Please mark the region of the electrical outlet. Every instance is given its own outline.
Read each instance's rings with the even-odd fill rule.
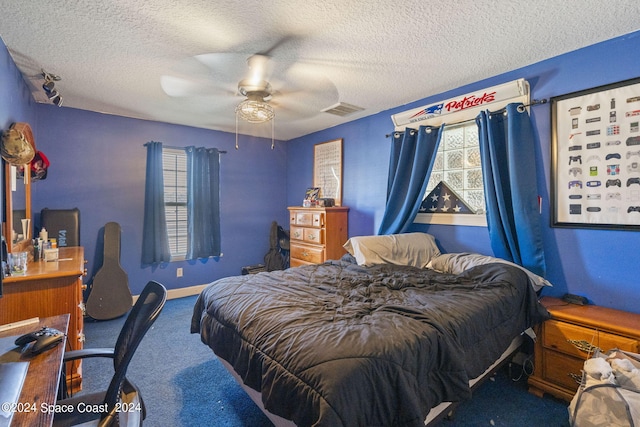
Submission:
[[[183,268],[177,268],[176,272],[176,276],[178,277],[182,277],[183,275]]]

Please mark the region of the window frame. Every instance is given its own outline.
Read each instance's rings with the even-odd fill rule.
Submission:
[[[431,213],[419,212],[416,216],[414,223],[427,224],[452,225],[474,226],[481,227],[487,227],[486,212],[483,211],[476,214],[460,214],[443,212]],[[443,141],[445,136],[444,134],[448,128],[453,129],[467,126],[473,120],[466,120],[449,125],[445,125],[443,132],[442,139]],[[430,189],[426,189],[423,199],[429,195]],[[445,167],[443,171],[447,170]],[[441,146],[437,149],[440,150]]]
[[[528,112],[530,101],[530,91],[528,82],[524,79],[519,79],[458,96],[445,101],[436,101],[425,107],[414,108],[392,115],[391,119],[395,126],[395,131],[401,132],[408,128],[416,129],[420,126],[430,126],[434,127],[445,126],[445,131],[447,125],[451,126],[474,120],[482,110],[496,111],[506,107],[509,103],[521,103],[525,105]],[[413,223],[428,224],[471,226],[487,227],[486,214],[477,215],[441,213],[418,213]],[[489,93],[499,91],[506,87],[513,87],[515,84],[522,87],[520,94],[516,94],[511,90],[510,95],[506,95],[500,99],[491,102],[485,105],[471,106],[442,114],[431,108],[439,104],[441,106],[452,102],[473,98],[479,93]],[[429,118],[418,120],[409,119],[418,116],[426,111]]]
[[[187,154],[185,150],[181,148],[163,147],[162,157],[163,161],[164,199],[167,234],[171,257],[170,261],[179,261],[186,260],[188,245],[188,216],[187,193]],[[168,185],[167,178],[171,181],[171,176],[175,176],[172,183],[174,185]],[[169,211],[174,210],[173,219],[170,219]],[[184,213],[177,212],[180,207],[184,207]],[[168,162],[173,162],[173,165],[169,165]],[[180,219],[182,215],[185,219]],[[176,233],[171,232],[176,229]],[[183,234],[179,233],[181,230]]]

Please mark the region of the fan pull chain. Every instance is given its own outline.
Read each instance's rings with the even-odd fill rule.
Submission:
[[[236,127],[235,144],[235,149],[238,150],[238,116],[237,111],[235,116],[236,120]]]

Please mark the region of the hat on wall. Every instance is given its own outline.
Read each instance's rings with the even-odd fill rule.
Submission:
[[[47,175],[47,170],[50,165],[50,161],[48,159],[45,154],[40,151],[36,151],[35,155],[31,163],[31,175],[32,181],[40,180],[44,180]]]
[[[30,163],[36,153],[35,142],[31,128],[28,123],[13,123],[9,129],[3,132],[2,139],[1,155],[9,164],[16,165],[24,165]]]

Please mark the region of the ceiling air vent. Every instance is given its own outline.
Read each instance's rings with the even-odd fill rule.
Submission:
[[[320,111],[339,116],[346,116],[353,113],[364,110],[364,108],[353,105],[347,103],[341,102]]]

